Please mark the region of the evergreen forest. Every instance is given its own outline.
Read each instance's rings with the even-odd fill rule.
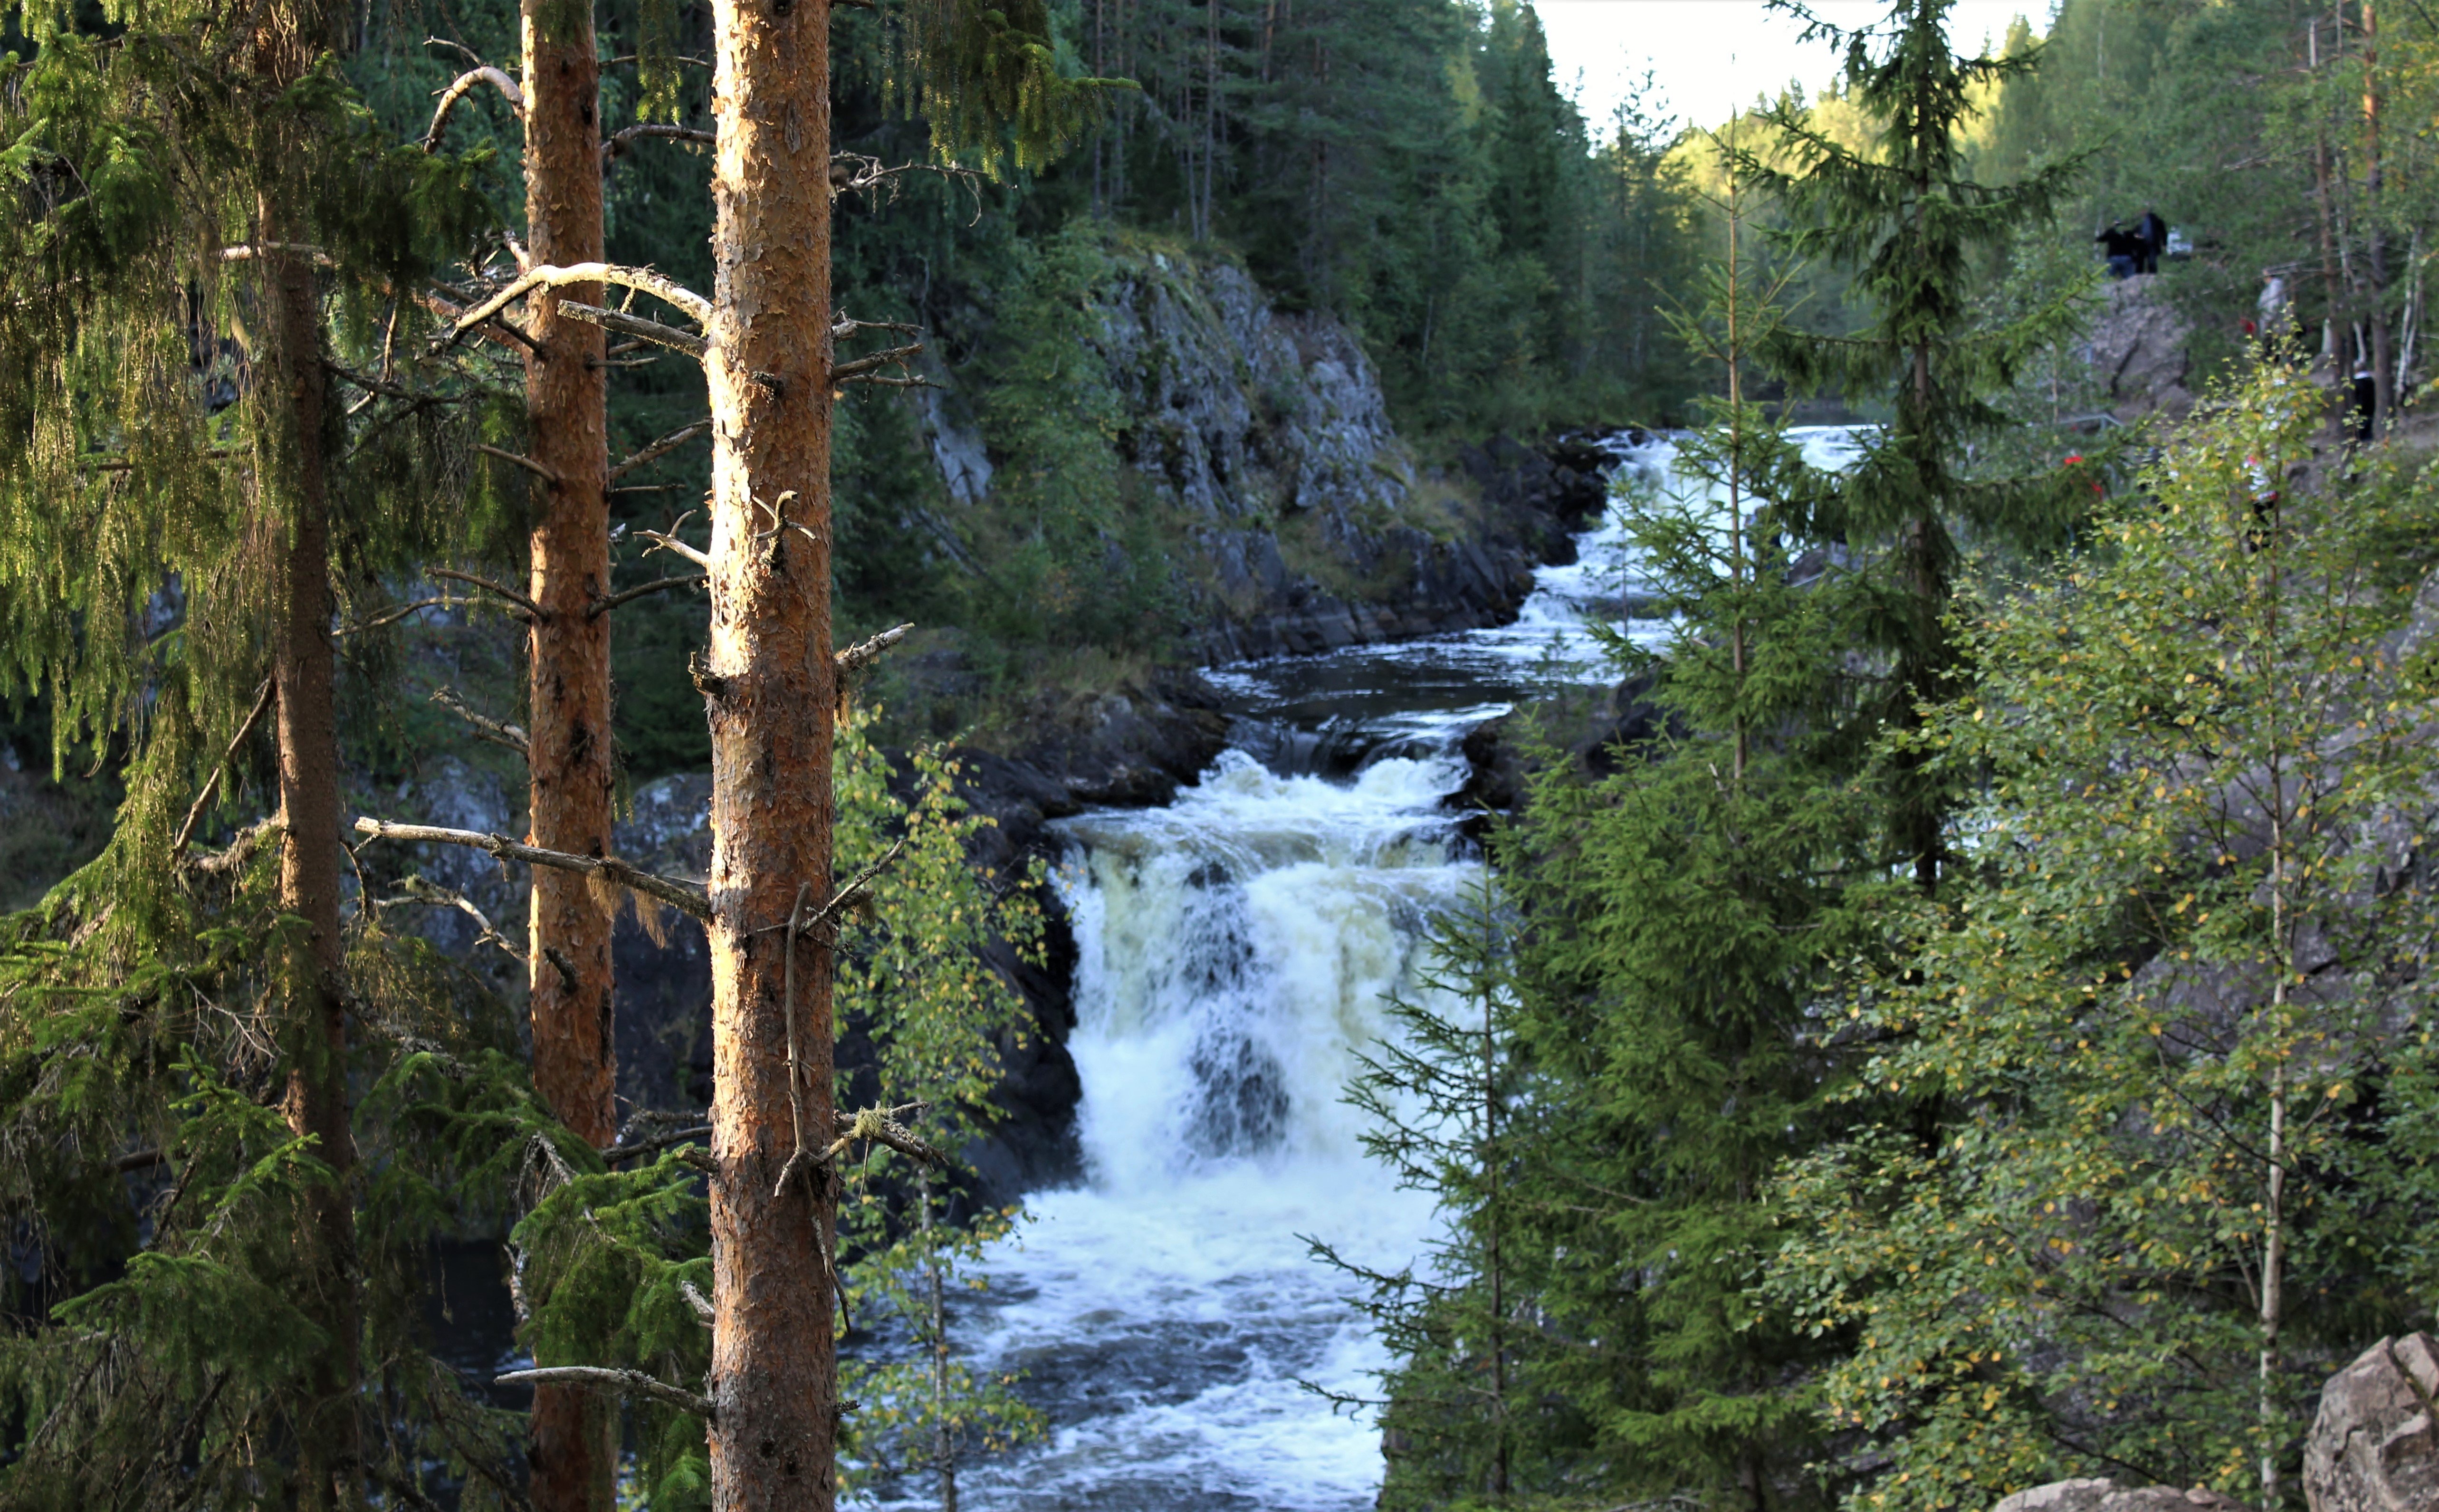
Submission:
[[[2439,934],[2439,464],[2424,267],[2439,249],[2439,17],[2376,0],[2065,0],[1984,42],[1950,27],[1949,0],[1776,9],[1805,28],[1822,85],[1757,79],[1732,119],[1678,119],[1656,77],[1588,119],[1528,0],[0,0],[0,1509],[1107,1507],[1969,1512],[2078,1476],[2260,1509],[2339,1508],[2312,1434],[2324,1383],[2377,1343],[2439,1325],[2439,1010],[2420,991]],[[1519,620],[1605,541],[1583,621],[1455,726],[1384,720],[1357,670]],[[1052,1306],[1076,1275],[1180,1318],[1179,1384]],[[1234,1259],[1176,1214],[1213,1190],[1291,1223],[1297,1279]],[[1301,1485],[1285,1422],[1360,1447],[1355,1482]],[[1405,1254],[1355,1228],[1392,1196],[1430,1220]],[[1314,806],[1358,799],[1391,827],[1342,846]],[[1133,1199],[1150,1215],[1104,1252],[1059,1249]],[[1163,1427],[1095,1440],[1105,1397]],[[1377,1186],[1277,1207],[1299,1181]],[[1159,1017],[1226,1001],[1261,1024]],[[1104,1168],[1172,1152],[1147,1186]]]

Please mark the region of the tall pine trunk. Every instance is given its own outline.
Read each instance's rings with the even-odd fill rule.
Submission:
[[[706,367],[714,439],[709,649],[696,674],[706,699],[713,751],[711,904],[714,1061],[712,1228],[715,1290],[710,1449],[713,1504],[723,1512],[830,1508],[838,1407],[830,1265],[835,1193],[827,1169],[790,1156],[828,1145],[833,1113],[829,931],[795,937],[789,925],[801,901],[829,898],[833,812],[831,766],[835,695],[830,630],[830,304],[828,0],[715,0],[715,281]]]
[[[596,856],[610,853],[614,782],[609,617],[592,607],[609,589],[605,343],[603,328],[560,315],[561,299],[600,305],[603,286],[591,282],[541,291],[532,303],[527,374],[530,456],[555,476],[535,479],[528,595],[543,612],[531,628],[529,697],[529,808],[532,844],[548,849]],[[557,1118],[599,1148],[615,1142],[612,914],[579,874],[535,867],[528,921],[534,1084]],[[522,12],[528,239],[535,261],[561,266],[601,259],[604,240],[597,62],[590,0],[523,0]],[[598,1394],[544,1385],[537,1389],[530,1423],[531,1496],[536,1512],[597,1512],[613,1503],[615,1406]]]
[[[356,1505],[361,1431],[356,1410],[359,1316],[348,1174],[354,1156],[346,1082],[347,1042],[340,915],[342,823],[335,718],[326,425],[327,378],[322,363],[319,299],[312,258],[274,248],[298,240],[273,196],[263,197],[260,217],[272,360],[257,368],[265,420],[279,432],[276,462],[260,470],[276,621],[275,666],[278,785],[282,836],[279,863],[279,905],[306,925],[282,964],[289,1076],[281,1107],[292,1130],[315,1139],[314,1154],[335,1173],[308,1188],[298,1237],[312,1291],[305,1309],[327,1335],[299,1432],[294,1504],[305,1510]]]

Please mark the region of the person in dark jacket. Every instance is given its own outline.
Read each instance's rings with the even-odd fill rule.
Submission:
[[[2138,268],[2142,240],[2136,233],[2126,230],[2118,223],[2112,222],[2094,238],[2102,247],[2112,277],[2121,279],[2133,276]]]
[[[2142,243],[2137,255],[2137,272],[2145,276],[2159,272],[2159,260],[2166,246],[2169,229],[2166,222],[2152,209],[2147,208],[2136,226],[2136,235]]]

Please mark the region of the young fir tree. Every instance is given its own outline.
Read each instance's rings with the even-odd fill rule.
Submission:
[[[1487,870],[1470,881],[1458,906],[1435,921],[1416,989],[1390,1000],[1391,1031],[1362,1061],[1346,1100],[1372,1121],[1362,1145],[1406,1188],[1433,1192],[1445,1227],[1422,1265],[1386,1273],[1352,1263],[1325,1242],[1314,1243],[1315,1256],[1355,1277],[1369,1293],[1360,1305],[1397,1362],[1380,1375],[1379,1401],[1332,1396],[1339,1408],[1379,1408],[1387,1469],[1381,1495],[1383,1508],[1440,1506],[1483,1497],[1503,1502],[1520,1488],[1547,1483],[1576,1423],[1536,1401],[1527,1362],[1536,1354],[1533,1302],[1518,1278],[1532,1268],[1518,1239],[1526,1230],[1505,1187],[1533,1134],[1521,1127],[1514,1038],[1516,1005],[1507,949],[1514,924]]]
[[[1833,1128],[1836,1060],[1814,1012],[1842,961],[1871,947],[1872,810],[1852,775],[1856,718],[1843,662],[1863,608],[1858,581],[1835,569],[1798,582],[1789,572],[1788,517],[1772,502],[1795,487],[1802,462],[1748,387],[1755,355],[1782,330],[1775,294],[1784,283],[1750,244],[1750,190],[1732,166],[1722,205],[1726,259],[1709,273],[1702,311],[1680,320],[1681,337],[1718,365],[1723,396],[1704,402],[1710,424],[1681,445],[1675,473],[1692,486],[1629,492],[1619,505],[1647,577],[1665,594],[1673,619],[1665,651],[1644,658],[1660,728],[1592,781],[1553,751],[1532,782],[1522,817],[1495,851],[1520,916],[1515,1033],[1539,1118],[1511,1182],[1528,1246],[1546,1259],[1533,1297],[1541,1323],[1533,1390],[1578,1414],[1586,1433],[1572,1474],[1611,1495],[1682,1495],[1761,1509],[1802,1496],[1804,1459],[1819,1441],[1794,1380],[1822,1348],[1751,1305],[1744,1289],[1773,1230],[1773,1170]]]
[[[1934,1147],[1909,1132],[1865,1126],[1795,1166],[1784,1236],[1767,1283],[1773,1307],[1822,1336],[1852,1333],[1855,1348],[1823,1380],[1827,1425],[1868,1444],[1878,1465],[1848,1495],[1854,1508],[1982,1506],[2013,1487],[2087,1473],[2216,1488],[2268,1508],[2296,1505],[2295,1462],[2323,1381],[2362,1344],[2427,1307],[2399,1284],[2432,1218],[2427,1176],[2412,1169],[2415,1123],[2428,1118],[2430,1011],[2420,984],[2435,919],[2416,848],[2435,771],[2422,731],[2433,694],[2427,635],[2410,630],[2435,504],[2430,486],[2384,463],[2299,492],[2321,405],[2300,375],[2271,368],[2234,394],[2147,473],[2147,489],[2104,515],[2100,546],[2048,581],[1993,588],[1958,616],[1976,690],[1936,710],[1914,742],[1943,773],[1982,774],[1960,884],[1899,916],[1898,954],[1846,1010],[1873,1050],[1860,1084],[1945,1102],[1951,1119]]]
[[[1875,604],[1865,644],[1890,659],[1880,716],[1894,726],[1913,727],[1919,704],[1948,694],[1955,660],[1943,626],[1959,561],[1958,536],[2057,541],[2087,496],[2055,468],[2016,477],[1967,469],[1967,444],[2009,423],[1989,400],[2012,387],[2021,364],[2058,337],[2074,318],[2068,295],[1977,330],[1970,298],[1976,255],[2002,253],[2021,227],[2047,220],[2080,167],[2080,159],[2052,163],[2007,186],[1980,185],[1966,178],[1967,128],[1982,95],[2038,65],[2038,55],[1958,58],[1944,31],[1950,0],[1896,0],[1880,26],[1844,34],[1787,0],[1814,35],[1844,43],[1846,97],[1878,125],[1878,151],[1857,151],[1809,120],[1798,101],[1783,100],[1762,117],[1777,138],[1768,151],[1738,151],[1743,171],[1789,208],[1789,250],[1850,271],[1868,317],[1854,335],[1824,338],[1783,328],[1766,357],[1772,369],[1805,390],[1832,392],[1857,403],[1886,395],[1893,418],[1855,466],[1787,503],[1802,509],[1807,533],[1843,542],[1874,561]],[[1939,883],[1953,792],[1904,752],[1891,770],[1887,825],[1891,844],[1927,892]]]

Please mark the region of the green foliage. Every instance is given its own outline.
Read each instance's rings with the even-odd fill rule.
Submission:
[[[1968,864],[1950,892],[1896,913],[1896,959],[1852,993],[1844,1012],[1871,1050],[1860,1083],[1949,1110],[1937,1130],[1869,1127],[1799,1162],[1768,1290],[1775,1310],[1824,1337],[1852,1334],[1855,1348],[1822,1381],[1830,1419],[1889,1457],[1848,1499],[1854,1507],[1976,1507],[2012,1487],[2115,1467],[2167,1485],[2212,1485],[2265,1505],[2290,1505],[2299,1445],[2323,1379],[2369,1339],[2428,1312],[2404,1266],[2430,1222],[2430,1192],[2412,1152],[2426,1116],[2428,1006],[2416,978],[2433,927],[2427,884],[2409,859],[2434,771],[2418,729],[2430,697],[2427,650],[2399,641],[2436,508],[2430,485],[2380,459],[2307,494],[2292,488],[2310,454],[2317,404],[2297,375],[2265,370],[2147,473],[2148,491],[2108,511],[2099,546],[2050,580],[1993,587],[1959,612],[1976,685],[1909,738],[1946,771],[1979,773],[1983,795],[1962,823]]]

